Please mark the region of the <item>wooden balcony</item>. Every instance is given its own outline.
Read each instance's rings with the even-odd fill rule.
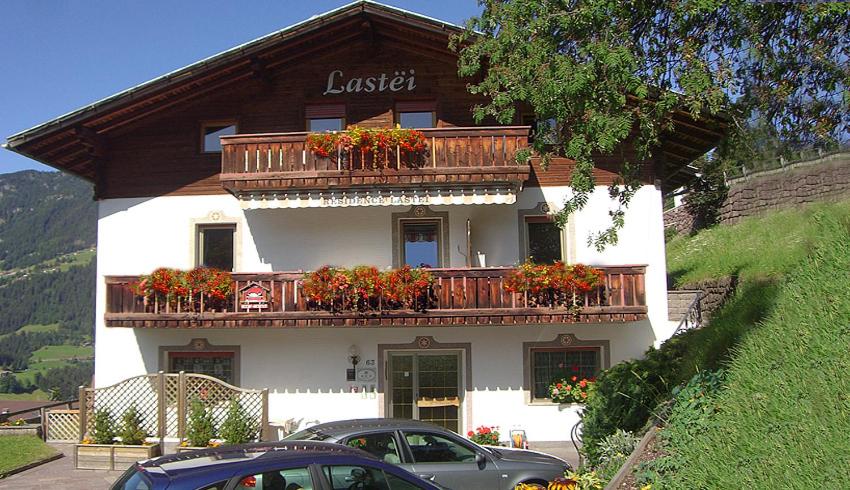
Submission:
[[[644,283],[645,266],[623,266],[619,267],[600,267],[606,273],[604,286],[579,298],[579,307],[575,309],[534,305],[523,294],[507,292],[503,286],[512,268],[431,269],[435,282],[431,307],[423,311],[405,310],[390,310],[363,312],[344,312],[312,311],[301,293],[303,272],[285,272],[233,275],[236,291],[251,283],[258,283],[269,290],[269,305],[262,311],[245,311],[241,309],[235,294],[220,311],[210,311],[201,304],[197,312],[176,311],[171,305],[148,302],[133,293],[129,287],[137,278],[133,276],[106,276],[107,295],[105,319],[107,327],[160,328],[242,328],[343,327],[369,326],[376,327],[557,324],[580,323],[622,323],[645,319],[647,312]]]
[[[427,148],[422,152],[412,155],[394,147],[378,157],[369,152],[340,149],[329,157],[319,157],[306,148],[306,140],[309,133],[247,134],[222,137],[222,168],[220,179],[226,189],[235,194],[266,191],[348,189],[355,188],[399,188],[415,186],[460,187],[501,185],[517,189],[530,175],[530,164],[516,162],[517,151],[528,146],[529,126],[515,127],[466,127],[421,129],[426,138]]]

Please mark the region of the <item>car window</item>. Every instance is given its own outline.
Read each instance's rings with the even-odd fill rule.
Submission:
[[[219,482],[209,485],[205,486],[199,489],[200,490],[222,490],[226,487],[227,480]]]
[[[390,490],[383,470],[367,466],[357,465],[332,465],[334,466],[324,466],[323,471],[331,484],[333,490]]]
[[[138,471],[135,466],[128,469],[117,483],[112,488],[120,490],[150,490],[150,484],[144,479],[142,471]]]
[[[392,433],[384,432],[386,433],[374,433],[355,436],[347,440],[346,444],[351,447],[361,449],[391,464],[397,464],[401,462],[400,454],[396,440]]]
[[[413,455],[414,463],[421,463],[470,462],[475,460],[475,452],[471,449],[441,435],[425,432],[405,432],[405,437]]]
[[[290,468],[279,470],[269,471],[261,473],[244,476],[235,487],[237,490],[250,489],[275,490],[313,490],[313,485],[310,473],[307,467],[302,468]]]
[[[424,487],[419,486],[415,484],[409,482],[388,472],[385,473],[387,484],[391,490],[422,490]]]

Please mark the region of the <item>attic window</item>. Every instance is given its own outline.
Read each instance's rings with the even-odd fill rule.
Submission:
[[[344,104],[315,104],[306,106],[305,111],[307,131],[313,132],[338,131],[345,129],[345,123],[346,109]]]
[[[237,133],[237,124],[233,121],[216,121],[214,122],[206,122],[202,123],[202,152],[209,153],[221,152],[221,143],[219,137],[227,135],[233,135]]]

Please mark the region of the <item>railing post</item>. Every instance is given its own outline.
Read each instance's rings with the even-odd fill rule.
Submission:
[[[42,435],[41,433],[42,440],[46,440],[47,438],[47,427],[46,410],[43,406],[40,410],[41,425],[41,429]]]
[[[186,412],[186,381],[185,372],[180,370],[178,377],[177,415],[178,427],[178,437],[180,443],[185,438]]]
[[[88,408],[86,388],[83,384],[78,388],[79,406],[78,420],[79,422],[79,442],[81,442],[85,437],[87,426],[87,412]]]
[[[269,407],[268,388],[264,388],[262,391],[262,403],[261,424],[261,428],[260,441],[267,441],[271,440],[269,422]]]
[[[167,429],[166,414],[167,399],[166,386],[166,376],[164,371],[159,371],[157,378],[157,396],[158,420],[157,424],[158,428],[158,435],[160,442],[160,447],[164,452],[164,441]]]

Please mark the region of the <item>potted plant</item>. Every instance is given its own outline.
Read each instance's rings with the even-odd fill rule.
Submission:
[[[185,440],[180,445],[177,449],[177,453],[181,452],[217,446],[218,442],[213,441],[216,435],[213,415],[198,397],[194,397],[190,403],[189,422]]]
[[[574,375],[569,378],[557,379],[550,384],[548,389],[549,395],[552,401],[562,406],[577,403],[581,404],[586,403],[587,399],[590,395],[595,378],[581,378]]]
[[[240,402],[234,397],[230,402],[226,416],[221,425],[219,433],[220,437],[228,444],[240,444],[249,442],[257,439],[258,429],[257,425],[245,412]]]
[[[500,434],[497,427],[485,426],[480,426],[474,431],[470,431],[466,434],[470,440],[480,445],[495,446],[502,446],[499,440]]]
[[[141,418],[136,409],[133,405],[123,414],[120,433],[116,434],[116,424],[109,410],[102,409],[95,412],[94,424],[91,436],[86,436],[81,443],[75,446],[75,465],[77,469],[107,469],[111,470],[124,467],[137,461],[151,458],[160,454],[160,444],[148,444],[145,440],[147,435],[141,427]],[[120,444],[116,444],[116,435],[120,437]]]

